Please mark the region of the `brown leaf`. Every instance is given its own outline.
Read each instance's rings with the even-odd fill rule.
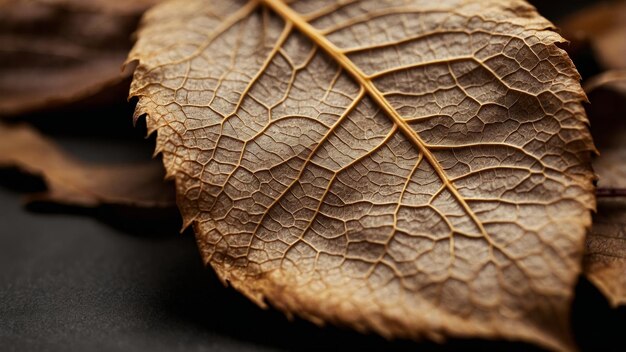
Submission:
[[[595,91],[602,89],[606,89],[611,90],[621,95],[621,97],[626,101],[626,70],[610,70],[612,71],[607,71],[588,80],[585,85],[585,89],[588,94],[591,94]]]
[[[582,10],[570,16],[564,21],[560,25],[564,37],[573,42],[574,51],[580,50],[587,45],[590,45],[598,62],[606,69],[626,69],[626,0],[608,2],[604,1]]]
[[[44,201],[83,207],[95,207],[103,204],[139,207],[170,207],[174,199],[173,190],[164,183],[162,166],[156,161],[126,165],[87,165],[70,157],[52,142],[27,125],[10,126],[0,123],[0,168],[15,167],[27,173],[41,177],[47,185],[47,192],[33,196],[30,200]]]
[[[584,263],[584,271],[587,278],[597,286],[613,306],[626,305],[626,202],[622,199],[608,198],[598,200],[598,213],[594,217],[594,224],[590,235],[587,240],[587,252]]]
[[[597,286],[614,306],[626,304],[626,198],[622,195],[611,195],[609,190],[622,191],[626,190],[626,75],[622,72],[608,72],[591,80],[586,86],[592,103],[591,117],[594,125],[594,136],[598,143],[601,154],[594,162],[594,168],[599,176],[598,186],[606,191],[606,197],[598,198],[598,212],[594,217],[593,228],[587,240],[587,252],[584,264],[584,271],[589,280]]]
[[[139,97],[136,117],[146,113],[149,130],[158,131],[157,151],[162,152],[168,175],[176,180],[178,202],[186,223],[194,226],[203,257],[223,279],[262,307],[267,301],[290,315],[296,314],[317,323],[332,322],[392,337],[443,339],[446,335],[528,340],[554,349],[570,348],[568,312],[574,283],[580,270],[585,234],[595,205],[589,156],[594,149],[581,101],[585,99],[576,70],[566,54],[554,44],[563,39],[524,1],[329,0],[325,1],[226,1],[190,0],[167,2],[148,12],[129,60],[139,60],[130,95]]]
[[[104,14],[127,15],[136,16],[140,14],[162,0],[135,0],[131,1],[113,0],[33,0],[41,4],[58,7],[62,7],[76,11],[104,13]]]
[[[115,0],[40,0],[36,1],[20,0],[0,1],[0,88],[0,116],[22,114],[69,103],[92,96],[119,83],[130,74],[129,70],[123,74],[121,67],[131,45],[131,34],[135,31],[138,18],[150,3],[154,3],[158,0],[129,1]]]

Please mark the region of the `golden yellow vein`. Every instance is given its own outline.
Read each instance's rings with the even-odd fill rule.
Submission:
[[[481,222],[473,211],[450,180],[436,158],[428,148],[425,143],[417,133],[407,123],[390,104],[383,95],[373,83],[370,78],[361,71],[346,55],[315,28],[311,25],[298,13],[293,10],[286,4],[280,0],[258,0],[263,4],[271,9],[286,21],[291,23],[306,36],[325,51],[329,55],[334,59],[363,87],[371,98],[384,110],[386,114],[415,146],[422,152],[424,157],[432,166],[446,187],[453,195],[457,200],[488,242],[493,246],[497,246],[492,240]]]

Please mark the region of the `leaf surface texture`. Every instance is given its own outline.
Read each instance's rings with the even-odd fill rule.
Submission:
[[[191,1],[169,1],[148,12],[129,60],[139,60],[130,94],[139,98],[136,118],[146,113],[149,130],[158,131],[157,149],[163,156],[168,175],[176,180],[178,203],[187,225],[193,223],[202,255],[220,277],[262,306],[267,301],[284,311],[317,322],[332,322],[390,337],[431,338],[462,336],[519,339],[558,349],[569,348],[568,311],[574,283],[579,272],[585,234],[594,204],[590,155],[594,149],[581,101],[585,99],[574,65],[556,43],[564,40],[524,1],[290,1]]]

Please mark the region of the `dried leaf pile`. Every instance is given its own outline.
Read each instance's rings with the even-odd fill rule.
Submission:
[[[523,0],[415,0],[235,1],[181,0],[129,2],[111,1],[0,1],[0,93],[0,167],[11,167],[42,178],[48,189],[29,198],[89,208],[107,205],[154,209],[177,203],[185,227],[193,226],[202,258],[223,280],[262,307],[270,306],[321,325],[331,323],[392,338],[420,339],[473,338],[524,341],[552,350],[576,350],[570,319],[576,284],[583,272],[615,308],[626,303],[626,58],[624,50],[626,2],[595,6],[554,25]],[[113,165],[78,160],[28,124],[28,115],[79,107],[89,112],[123,102],[118,89],[129,86],[137,105],[133,121],[145,121],[149,135],[156,135],[156,154],[164,161]],[[578,71],[594,73],[582,82]],[[175,182],[175,194],[164,178]],[[131,34],[137,39],[131,51]]]

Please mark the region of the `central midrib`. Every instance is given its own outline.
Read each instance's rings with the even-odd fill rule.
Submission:
[[[315,28],[302,18],[302,16],[293,10],[281,0],[258,0],[263,4],[270,8],[287,22],[291,23],[300,31],[321,48],[341,65],[366,91],[371,98],[383,109],[386,114],[398,127],[413,144],[418,148],[425,158],[433,168],[446,187],[453,195],[462,206],[468,215],[476,225],[486,239],[491,243],[490,237],[487,233],[482,223],[475,214],[450,180],[436,158],[428,148],[416,131],[411,128],[408,124],[391,105],[370,79],[339,49]]]

